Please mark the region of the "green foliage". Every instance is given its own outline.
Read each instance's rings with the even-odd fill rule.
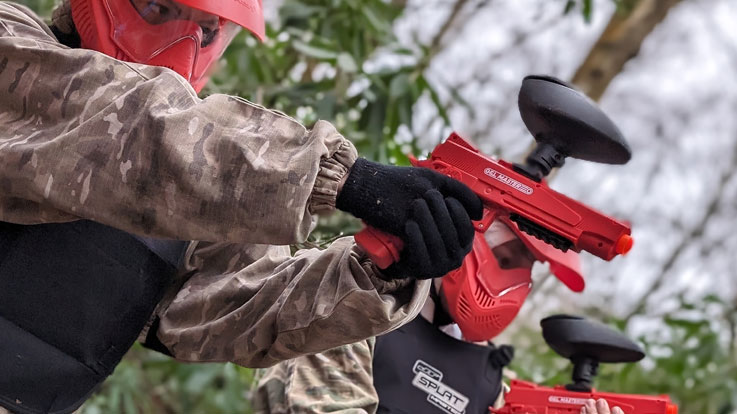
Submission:
[[[281,26],[268,28],[268,40],[261,46],[247,33],[242,33],[229,48],[225,65],[214,78],[213,84],[208,91],[235,94],[294,116],[308,126],[321,119],[334,123],[343,134],[354,142],[363,156],[385,162],[408,164],[406,154],[417,151],[413,138],[401,145],[394,140],[401,124],[411,128],[414,104],[426,93],[445,119],[445,107],[422,72],[422,66],[417,64],[424,59],[426,51],[421,47],[411,50],[399,44],[393,35],[392,24],[403,10],[393,3],[380,0],[339,0],[329,2],[314,0],[287,0],[281,10]],[[395,57],[389,65],[380,63],[388,56]]]
[[[648,358],[644,363],[627,367],[611,367],[602,374],[602,387],[635,393],[670,394],[680,405],[681,413],[691,413],[710,414],[731,413],[737,410],[737,360],[735,356],[734,337],[730,338],[730,333],[734,328],[728,320],[735,308],[712,297],[694,303],[680,298],[681,304],[679,311],[662,316],[660,331],[639,338],[645,348]]]
[[[680,305],[678,311],[663,316],[654,321],[659,328],[637,338],[648,356],[638,364],[602,364],[595,386],[600,390],[622,393],[658,395],[667,394],[677,403],[682,414],[720,414],[733,413],[737,408],[737,354],[735,346],[733,318],[734,306],[723,302],[715,297],[708,297],[695,303],[679,297]],[[549,385],[570,383],[572,364],[547,348],[538,331],[522,330],[514,340],[515,344],[524,344],[511,367],[521,379],[529,379]],[[609,322],[618,329],[623,329],[633,322],[613,319]]]
[[[41,16],[45,18],[49,18],[55,4],[55,0],[16,0],[17,2],[26,6],[33,10]]]
[[[591,21],[594,5],[593,4],[593,0],[566,0],[564,8],[564,14],[568,14],[573,11],[579,8],[584,20],[589,24]],[[617,13],[628,14],[641,0],[613,0],[617,7]]]
[[[578,7],[581,7],[581,12],[584,18],[587,23],[591,21],[592,11],[593,9],[592,0],[567,0],[564,9],[564,15],[569,13]]]
[[[126,356],[114,373],[104,384],[101,390],[85,403],[80,412],[86,414],[97,414],[118,413],[125,414],[154,413],[250,413],[247,397],[253,380],[254,370],[239,367],[233,364],[180,364],[165,356],[136,345]]]

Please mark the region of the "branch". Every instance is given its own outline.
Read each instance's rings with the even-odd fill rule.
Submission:
[[[451,12],[439,30],[435,35],[428,46],[428,53],[419,64],[419,71],[422,72],[428,67],[434,58],[442,49],[443,43],[446,36],[450,29],[454,26],[460,15],[462,10],[469,2],[469,0],[457,0],[453,6]]]
[[[481,142],[488,137],[492,137],[495,126],[499,124],[501,120],[506,119],[512,111],[516,111],[517,107],[514,103],[516,100],[516,91],[513,91],[507,101],[511,102],[498,111],[492,111],[482,126],[470,132],[469,137],[472,142]],[[531,37],[541,34],[542,31],[529,30],[527,31],[522,30],[514,33],[512,42],[503,49],[489,54],[483,61],[486,62],[491,62],[499,60],[510,50],[514,50],[522,46]],[[492,81],[493,71],[488,70],[488,66],[485,65],[475,70],[470,81],[452,82],[445,83],[447,90],[462,90],[464,86],[473,82],[478,90],[488,83]],[[546,28],[553,27],[553,19],[541,25]],[[449,102],[449,108],[452,109],[460,105],[456,102]],[[468,112],[471,119],[476,119],[475,111],[472,110]],[[501,148],[495,148],[491,153],[497,155],[501,153]]]
[[[451,12],[439,30],[435,35],[427,47],[427,53],[418,64],[417,69],[419,73],[424,73],[441,50],[447,35],[450,30],[456,23],[463,9],[469,2],[469,0],[457,0],[453,6]],[[420,135],[427,135],[428,132],[432,127],[434,120],[430,120],[426,126],[425,124],[424,132]]]

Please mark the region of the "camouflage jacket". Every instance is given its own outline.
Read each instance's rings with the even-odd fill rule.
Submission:
[[[305,239],[313,226],[316,214],[333,211],[339,182],[356,158],[355,148],[328,123],[319,121],[310,132],[291,118],[233,96],[213,95],[201,100],[185,80],[169,69],[121,62],[95,51],[69,48],[59,43],[45,24],[26,7],[0,1],[0,221],[28,224],[91,219],[138,235],[191,241],[181,273],[156,311],[161,321],[157,335],[178,359],[193,361],[229,361],[248,366],[265,366],[309,352],[317,352],[385,332],[412,318],[419,310],[430,286],[425,282],[386,282],[376,276],[372,263],[350,238],[339,239],[325,251],[303,250],[292,256],[287,245]]]
[[[329,413],[352,414],[375,414],[380,400],[373,385],[372,363],[375,343],[375,337],[366,340],[336,348],[319,354],[305,356],[280,363],[266,370],[260,370],[251,401],[254,414],[322,414]]]

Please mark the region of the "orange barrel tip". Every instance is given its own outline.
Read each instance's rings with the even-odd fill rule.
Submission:
[[[634,241],[630,235],[624,234],[619,239],[616,244],[615,248],[615,252],[618,254],[624,255],[630,251],[633,245]]]
[[[677,405],[669,403],[666,408],[666,414],[678,414],[678,409]]]

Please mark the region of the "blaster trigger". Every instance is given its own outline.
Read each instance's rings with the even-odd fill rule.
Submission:
[[[492,223],[496,219],[497,215],[496,210],[485,208],[481,220],[474,221],[474,227],[477,232],[484,232],[488,230]]]

